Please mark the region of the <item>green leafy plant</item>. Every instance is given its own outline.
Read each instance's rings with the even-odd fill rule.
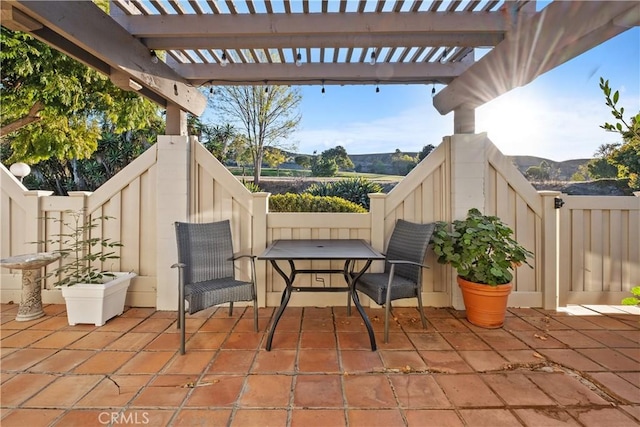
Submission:
[[[260,186],[251,181],[248,181],[244,183],[244,185],[250,192],[254,193],[263,191]]]
[[[476,283],[491,285],[507,284],[513,280],[513,270],[523,263],[531,266],[526,259],[534,255],[512,238],[513,231],[496,216],[489,216],[481,214],[479,210],[473,208],[468,211],[467,217],[463,220],[457,220],[450,224],[443,222],[438,223],[432,237],[433,248],[438,258],[439,263],[451,265],[463,279]]]
[[[382,192],[382,185],[361,177],[354,178],[348,178],[333,182],[326,182],[314,184],[308,188],[305,192],[317,196],[336,196],[348,200],[361,206],[368,210],[370,206],[370,203],[368,194]]]
[[[54,239],[43,242],[55,249],[50,251],[61,255],[59,266],[46,275],[45,278],[53,276],[57,277],[55,286],[70,286],[80,283],[102,283],[116,276],[96,266],[111,260],[118,259],[119,255],[112,249],[123,246],[120,242],[112,241],[111,239],[92,236],[91,232],[102,222],[114,218],[109,216],[93,217],[86,215],[84,210],[77,211],[67,210],[63,212],[63,218],[71,218],[68,220],[55,218],[50,220],[60,225],[61,232],[53,235]]]
[[[625,298],[622,300],[622,304],[625,305],[640,305],[640,286],[636,286],[631,289],[631,292],[633,296]]]
[[[303,194],[288,193],[284,194],[278,194],[274,195],[269,198],[269,210],[272,212],[340,212],[367,213],[366,209],[350,201],[334,196],[314,196],[310,194]]]

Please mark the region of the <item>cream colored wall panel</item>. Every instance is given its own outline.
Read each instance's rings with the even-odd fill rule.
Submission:
[[[631,287],[638,286],[638,282],[640,277],[640,205],[635,210],[629,213],[629,218],[628,222],[629,226],[629,247],[628,270],[628,274],[624,280],[626,291],[630,292]]]
[[[87,208],[90,213],[118,193],[131,182],[137,180],[140,174],[144,173],[156,163],[157,159],[157,144],[152,146],[141,155],[124,168],[107,182],[93,192],[91,199],[88,203]]]
[[[591,213],[589,228],[590,242],[590,249],[587,254],[588,263],[587,278],[585,285],[585,290],[589,292],[592,291],[599,291],[603,290],[603,260],[604,256],[609,256],[603,245],[603,218],[602,211],[598,209],[593,209]]]
[[[636,211],[639,209],[638,205],[640,197],[634,196],[568,196],[571,201],[570,209],[577,209],[575,210],[583,209],[587,210],[601,208],[599,209],[620,210],[631,210]]]
[[[147,173],[141,176],[141,200],[140,204],[141,212],[139,213],[140,237],[139,246],[140,250],[139,259],[139,274],[147,276],[156,276],[156,257],[157,249],[155,235],[157,224],[156,207],[157,203],[154,190],[156,179],[155,180],[156,168],[152,167]]]
[[[572,254],[570,266],[571,264],[570,291],[584,291],[585,251],[589,249],[585,247],[583,212],[574,210],[572,213],[570,229],[573,230],[571,238],[571,252]]]
[[[608,244],[610,256],[605,261],[605,269],[604,273],[605,285],[609,291],[622,291],[623,287],[622,278],[622,264],[623,260],[622,255],[622,248],[626,239],[622,231],[623,227],[623,217],[622,212],[618,210],[614,210],[609,212],[608,218],[609,228],[606,238]]]
[[[140,218],[141,206],[140,202],[141,194],[141,184],[139,176],[122,191],[123,196],[122,203],[123,208],[120,218],[120,241],[124,243],[124,247],[120,248],[121,260],[120,264],[122,270],[139,272],[140,256],[140,242],[141,238],[140,225]]]

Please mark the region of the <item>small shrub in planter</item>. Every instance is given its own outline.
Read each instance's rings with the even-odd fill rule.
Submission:
[[[54,223],[60,224],[61,233],[54,235],[55,239],[45,242],[56,247],[52,252],[62,255],[58,266],[44,277],[56,276],[55,286],[61,288],[66,304],[68,321],[71,326],[80,323],[92,323],[98,326],[102,325],[109,319],[123,312],[128,287],[135,273],[129,273],[105,271],[105,265],[119,257],[114,248],[122,247],[122,243],[106,238],[91,236],[92,230],[99,226],[101,221],[110,219],[112,217],[90,217],[82,211],[64,211],[63,215],[72,220],[54,219]]]

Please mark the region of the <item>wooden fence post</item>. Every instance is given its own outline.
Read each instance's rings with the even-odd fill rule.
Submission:
[[[559,234],[558,224],[559,218],[559,213],[556,207],[556,199],[562,194],[557,191],[540,191],[538,192],[542,199],[542,253],[534,256],[541,257],[542,275],[542,290],[543,308],[549,310],[554,310],[558,307],[559,297],[559,268],[560,268],[558,256]]]
[[[253,193],[253,210],[252,214],[253,218],[253,230],[252,255],[259,255],[267,247],[267,226],[268,204],[270,193],[264,192]],[[267,281],[266,272],[266,261],[256,261],[257,298],[259,307],[266,307],[266,285]]]

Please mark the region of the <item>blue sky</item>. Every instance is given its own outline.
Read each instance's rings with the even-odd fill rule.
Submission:
[[[591,157],[600,144],[620,142],[616,134],[605,132],[600,125],[613,119],[599,87],[599,77],[608,78],[611,87],[620,91],[620,105],[625,107],[627,118],[640,111],[640,28],[636,27],[627,31],[566,63],[544,74],[528,85],[518,88],[476,109],[476,132],[487,131],[489,137],[505,155],[532,155],[558,161]],[[444,136],[453,134],[453,112],[442,117],[433,106],[430,85],[382,85],[378,94],[374,85],[359,86],[326,86],[324,96],[318,86],[302,87],[302,126],[294,137],[298,142],[298,152],[310,153],[341,145],[351,154],[392,152],[398,149],[404,152],[418,151],[426,144],[438,145]]]
[[[612,88],[620,91],[620,105],[625,107],[627,119],[640,110],[640,28],[635,27],[546,73],[527,85],[513,90],[476,109],[476,132],[487,132],[490,138],[505,155],[531,155],[559,161],[578,158],[590,158],[601,144],[620,142],[619,135],[601,130],[600,125],[614,120],[599,87],[599,77],[608,79]],[[453,112],[442,117],[432,105],[431,85],[381,85],[378,94],[374,85],[327,86],[323,95],[320,86],[303,86],[301,108],[302,120],[300,128],[292,137],[298,147],[297,152],[309,154],[342,145],[349,154],[382,153],[395,151],[418,152],[427,144],[439,145],[443,137],[453,133]],[[211,111],[206,111],[204,120],[209,122]],[[539,2],[538,9],[545,7],[548,2]],[[312,1],[312,7],[320,7]]]

